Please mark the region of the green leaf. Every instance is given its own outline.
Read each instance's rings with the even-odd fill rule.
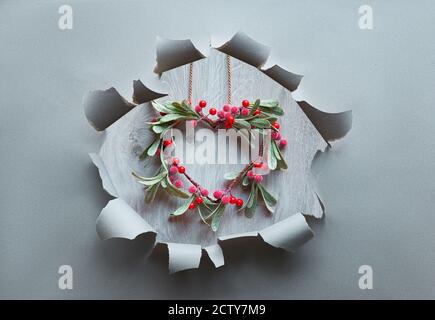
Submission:
[[[248,179],[247,175],[245,175],[242,181],[242,185],[244,186],[248,186],[249,184],[249,177]]]
[[[262,196],[267,209],[272,213],[274,213],[276,204],[277,204],[277,199],[272,195],[268,192],[268,191],[263,185],[259,184],[258,186],[261,194]]]
[[[271,143],[268,149],[268,156],[267,163],[270,169],[271,170],[275,170],[277,166],[277,159],[274,152],[274,142],[271,142]]]
[[[164,123],[162,124],[152,125],[152,131],[156,133],[156,134],[160,134],[166,130],[167,129],[171,127],[173,125],[170,123]]]
[[[236,126],[241,128],[250,129],[251,126],[249,122],[245,120],[241,119],[235,119],[235,124]]]
[[[260,104],[260,100],[258,98],[255,102],[248,115],[248,117],[253,115],[258,108],[259,108]]]
[[[169,179],[169,176],[166,176],[166,183],[167,187],[165,190],[170,194],[177,197],[186,199],[190,197],[189,194],[186,193],[180,189],[176,188],[171,182]]]
[[[195,196],[193,193],[179,208],[172,213],[170,214],[173,216],[177,216],[181,215],[187,211],[191,202],[194,200]]]
[[[269,108],[273,108],[278,106],[279,104],[280,103],[276,100],[261,100],[259,104],[262,107]]]
[[[163,116],[159,121],[159,123],[165,123],[178,120],[184,119],[188,119],[188,117],[187,116],[175,113],[170,113],[168,114]]]
[[[222,217],[225,209],[225,205],[221,202],[219,204],[213,212],[213,215],[211,225],[211,229],[215,232],[218,230],[220,223]]]
[[[157,137],[153,142],[146,150],[147,150],[146,154],[149,156],[154,156],[161,142],[160,137]]]
[[[238,177],[238,175],[241,173],[238,171],[231,171],[233,172],[229,172],[224,174],[224,178],[227,180],[233,180]]]
[[[257,197],[258,189],[257,185],[254,181],[251,185],[251,190],[248,199],[244,204],[239,210],[239,211],[244,210],[245,212],[245,216],[250,217],[252,217],[255,212],[255,208],[257,204]]]
[[[259,118],[256,118],[251,121],[251,125],[252,125],[258,128],[263,129],[268,128],[270,127],[270,123],[267,120]]]
[[[146,186],[151,186],[158,183],[165,177],[166,173],[161,173],[153,177],[148,178],[144,177],[141,176],[134,172],[132,172],[132,174],[140,184],[142,184]]]
[[[153,107],[157,112],[168,113],[171,111],[171,110],[167,108],[163,105],[160,103],[153,100],[152,102],[151,100],[151,103]]]
[[[160,185],[160,183],[157,183],[147,188],[145,198],[145,203],[152,203],[154,200],[156,194]]]
[[[272,144],[274,148],[274,152],[278,153],[277,168],[285,170],[288,169],[288,166],[283,155],[282,155],[281,151],[277,145],[276,144],[274,140]]]
[[[284,110],[280,107],[276,107],[272,109],[273,113],[277,115],[278,116],[283,116],[284,114]]]

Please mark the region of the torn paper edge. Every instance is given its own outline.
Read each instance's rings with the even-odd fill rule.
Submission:
[[[265,66],[270,53],[270,48],[252,39],[242,32],[238,32],[230,40],[219,46],[210,46],[216,49],[253,66],[292,92],[299,86],[302,76],[288,71],[276,64],[269,68],[261,69]],[[97,220],[97,232],[102,239],[117,238],[133,239],[144,233],[156,233],[141,216],[122,200],[118,198],[110,201],[102,211]],[[219,237],[218,242],[243,237],[261,237],[266,243],[292,252],[298,247],[313,237],[313,233],[302,214],[298,213],[258,232],[250,232]],[[136,106],[123,98],[113,87],[105,91],[99,90],[91,92],[84,99],[86,117],[96,130],[104,130]],[[156,58],[157,64],[154,70],[158,74],[207,57],[195,47],[191,40],[174,40],[158,38]],[[352,115],[351,110],[339,113],[328,113],[321,111],[304,101],[297,101],[298,104],[322,136],[326,142],[344,137],[350,129],[352,124]],[[167,243],[169,255],[169,269],[171,273],[194,268],[198,268],[202,252],[201,246],[177,243]],[[134,84],[133,100],[144,103],[168,94],[152,91],[138,79]],[[219,243],[204,248],[213,264],[217,267],[224,265],[224,257]],[[112,184],[109,175],[102,161],[92,159],[98,168],[106,191],[113,195],[117,193]],[[324,208],[323,204],[316,192],[320,206]]]
[[[303,76],[291,72],[276,64],[271,67],[263,68],[269,58],[271,49],[267,46],[256,41],[240,30],[229,40],[223,43],[217,43],[216,38],[212,37],[210,46],[233,57],[252,65],[285,88],[292,92],[298,88]],[[137,105],[126,101],[113,87],[107,90],[91,91],[85,98],[84,104],[86,117],[94,128],[99,131],[104,130]],[[156,52],[156,65],[153,71],[158,74],[207,57],[197,48],[190,39],[182,40],[174,40],[157,37]],[[351,128],[352,124],[352,111],[337,113],[326,113],[303,101],[298,101],[298,104],[325,140],[329,142],[344,137]],[[167,93],[153,91],[137,79],[133,84],[134,88],[133,101],[144,103],[167,95]]]
[[[103,161],[99,155],[95,153],[89,153],[89,155],[93,163],[97,168],[99,172],[100,177],[102,181],[102,185],[104,190],[109,194],[114,197],[118,197],[118,193],[115,187],[105,166]]]
[[[110,239],[125,239],[132,240],[143,234],[149,233],[155,236],[157,233],[142,217],[121,198],[110,200],[97,219],[96,226],[97,233],[101,239],[105,240]],[[313,237],[313,233],[302,214],[298,213],[260,231],[242,233],[219,237],[218,242],[245,237],[261,238],[266,244],[292,252],[309,240]],[[170,274],[185,270],[199,268],[203,250],[204,250],[216,268],[222,267],[225,263],[223,251],[219,243],[203,248],[199,245],[193,244],[163,242],[159,242],[168,246],[168,266]],[[153,237],[153,248],[157,245]]]
[[[100,238],[104,240],[115,238],[120,238],[132,240],[141,234],[150,233],[156,235],[156,231],[132,208],[123,200],[120,197],[109,201],[107,205],[102,210],[96,222],[96,229]]]

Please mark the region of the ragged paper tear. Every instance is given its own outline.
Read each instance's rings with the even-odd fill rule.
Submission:
[[[113,238],[134,239],[141,234],[150,233],[156,234],[156,231],[133,209],[123,200],[119,198],[111,200],[101,212],[101,213],[97,219],[96,226],[97,232],[100,238],[104,240]]]
[[[96,130],[101,131],[108,127],[135,107],[135,104],[131,103],[126,100],[118,93],[116,89],[112,87],[106,90],[98,90],[89,92],[85,97],[84,102],[85,114],[88,120]]]
[[[203,249],[217,268],[224,264],[224,256],[219,242],[240,237],[259,237],[272,246],[293,251],[312,237],[313,233],[302,214],[290,215],[296,211],[319,217],[323,216],[324,208],[315,190],[314,184],[307,182],[314,154],[319,150],[323,151],[330,141],[343,137],[350,129],[352,121],[351,111],[335,114],[325,113],[304,102],[295,102],[291,94],[299,85],[302,77],[276,65],[265,67],[270,53],[270,48],[255,41],[240,31],[228,41],[211,50],[208,58],[189,40],[169,40],[159,38],[157,42],[157,64],[154,72],[161,74],[161,82],[168,85],[168,99],[173,100],[185,99],[187,90],[186,73],[189,63],[194,62],[196,73],[192,96],[213,97],[214,101],[207,100],[212,105],[220,105],[226,98],[226,89],[221,84],[226,82],[226,72],[221,72],[226,61],[225,52],[233,57],[232,64],[237,75],[233,79],[233,97],[235,102],[245,98],[278,97],[287,114],[281,121],[289,144],[283,151],[290,169],[275,176],[273,180],[264,181],[265,186],[281,197],[279,203],[282,207],[277,209],[273,216],[265,215],[260,207],[255,218],[250,219],[227,212],[216,235],[204,231],[203,225],[197,224],[191,216],[182,223],[168,223],[165,213],[172,211],[173,202],[165,201],[152,206],[153,214],[147,215],[147,222],[140,216],[151,209],[143,203],[143,190],[131,177],[130,170],[138,165],[137,153],[130,151],[144,148],[150,142],[145,140],[144,121],[149,119],[145,109],[128,102],[114,89],[92,92],[85,98],[85,114],[97,130],[109,129],[100,155],[91,154],[91,158],[99,170],[104,189],[114,196],[128,199],[128,204],[120,198],[110,201],[101,213],[97,221],[97,231],[102,239],[117,238],[133,239],[144,233],[157,233],[157,242],[166,244],[169,252],[169,269],[171,273],[198,267]],[[134,84],[134,103],[142,103],[167,95],[148,88],[138,79]],[[196,165],[187,169],[206,186],[215,183],[222,178],[222,172],[216,169],[204,170]],[[151,165],[145,165],[144,174],[153,174]],[[211,73],[214,80],[211,86],[207,80],[211,77],[207,72]],[[108,127],[120,118],[118,124]],[[252,79],[251,83],[243,79]],[[116,174],[109,174],[117,169]]]
[[[150,101],[156,99],[160,98],[167,95],[166,93],[161,93],[153,91],[143,84],[141,80],[134,80],[133,83],[133,102],[137,104],[142,104]]]
[[[225,263],[223,252],[221,247],[217,244],[203,248],[207,253],[210,259],[213,263],[216,268],[218,268],[224,265]]]
[[[189,244],[173,243],[167,243],[168,250],[169,254],[169,271],[171,274],[177,272],[189,269],[199,268],[200,261],[202,254],[202,250],[200,245]]]
[[[97,168],[98,168],[100,177],[102,181],[102,183],[104,190],[114,197],[118,197],[118,193],[115,187],[105,166],[103,161],[99,155],[95,153],[90,153],[89,155],[92,160],[92,161]]]
[[[181,65],[184,65],[206,57],[195,47],[190,39],[184,40],[176,40],[166,39],[159,37],[157,38],[156,53],[156,58],[157,64],[154,70],[155,73],[160,74],[165,71],[175,68]]]
[[[348,111],[337,113],[327,113],[319,110],[314,107],[305,101],[297,101],[298,104],[322,136],[326,141],[333,141],[341,138],[345,136],[350,130],[352,126],[352,111]]]
[[[313,232],[307,223],[303,215],[299,213],[290,217],[260,231],[259,234],[265,242],[277,248],[281,248],[287,251],[293,252],[299,247],[313,237]]]

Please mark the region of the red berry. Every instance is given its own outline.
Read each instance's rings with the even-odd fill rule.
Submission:
[[[189,205],[189,209],[191,210],[195,208],[196,206],[194,202],[191,202]]]
[[[209,112],[211,115],[215,115],[217,112],[216,108],[211,108],[209,111]]]
[[[254,162],[254,167],[258,168],[262,167],[262,162]]]
[[[233,125],[231,123],[227,122],[225,124],[226,129],[228,129],[232,128]]]
[[[234,116],[230,115],[227,117],[227,122],[231,124],[233,124],[235,120]]]
[[[172,160],[172,164],[174,165],[178,165],[180,163],[180,159],[176,157],[175,156]]]
[[[251,104],[250,103],[248,99],[247,101],[246,99],[242,101],[242,106],[247,107]]]
[[[158,113],[162,116],[165,116],[167,113],[162,112]]]
[[[156,151],[156,156],[160,156],[161,151],[162,150],[158,149]]]
[[[280,142],[280,147],[284,147],[288,145],[286,144],[288,143],[286,139],[282,139]]]
[[[243,206],[243,202],[244,204],[243,199],[239,198],[238,200],[237,198],[236,205],[240,207]]]
[[[179,166],[178,168],[178,172],[182,174],[185,173],[185,167],[183,166]]]
[[[195,201],[197,202],[195,203],[202,204],[203,202],[203,198],[201,196],[197,196],[199,197],[196,197]]]
[[[238,199],[233,196],[230,196],[230,204],[236,204],[237,200]]]
[[[279,123],[275,121],[273,124],[273,127],[277,129],[281,128],[280,127]]]
[[[205,108],[207,104],[208,103],[204,100],[200,100],[199,102],[199,106],[202,108]]]
[[[223,111],[226,112],[230,111],[231,107],[229,104],[227,104],[223,106]]]
[[[163,145],[166,147],[172,144],[172,140],[170,139],[166,140],[164,140]]]
[[[257,109],[254,113],[253,115],[260,115],[261,114],[261,110],[259,109]]]

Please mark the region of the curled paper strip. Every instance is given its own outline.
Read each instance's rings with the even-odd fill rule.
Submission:
[[[157,234],[153,228],[160,231],[156,241],[167,246],[169,257],[169,269],[170,273],[199,267],[203,249],[217,269],[226,262],[219,242],[241,237],[260,237],[266,244],[292,252],[314,236],[302,213],[289,216],[292,212],[306,212],[318,218],[322,216],[324,208],[312,184],[305,184],[305,171],[317,150],[323,150],[328,146],[328,142],[342,137],[351,129],[352,115],[350,111],[334,114],[322,112],[304,101],[295,102],[290,92],[296,90],[303,76],[290,72],[276,64],[265,68],[271,49],[240,32],[210,52],[209,61],[214,61],[213,68],[220,69],[218,54],[226,61],[226,57],[221,53],[226,53],[236,58],[233,62],[238,71],[248,72],[250,78],[263,80],[260,90],[283,90],[272,96],[280,96],[287,106],[291,121],[287,128],[293,131],[294,143],[287,146],[287,152],[296,150],[293,160],[294,168],[298,174],[292,176],[294,184],[304,191],[281,208],[282,215],[274,215],[274,220],[267,224],[255,225],[251,220],[249,228],[233,228],[229,223],[225,228],[225,221],[221,226],[222,233],[210,236],[207,243],[190,236],[191,230],[183,233],[173,233],[174,227],[168,227],[155,217],[146,217],[152,227],[131,207],[137,208],[142,214],[145,210],[137,198],[138,193],[142,197],[143,190],[137,190],[134,181],[130,181],[117,171],[110,177],[112,170],[117,170],[124,165],[137,165],[137,154],[133,161],[125,162],[137,148],[142,149],[145,144],[143,122],[150,118],[150,108],[141,107],[135,108],[136,104],[143,104],[166,95],[149,89],[139,80],[134,81],[133,103],[128,102],[113,88],[103,91],[90,92],[85,99],[85,113],[90,123],[98,130],[103,130],[125,115],[126,117],[110,128],[106,137],[110,139],[109,149],[105,144],[98,154],[90,154],[93,162],[98,168],[104,189],[114,197],[122,197],[124,190],[132,190],[132,196],[126,191],[130,205],[120,198],[110,201],[97,219],[97,232],[102,239],[117,238],[134,239],[142,233]],[[187,88],[183,77],[186,73],[186,64],[205,58],[204,54],[194,46],[191,40],[172,40],[157,38],[157,64],[154,71],[159,74],[164,73],[160,81],[169,85],[169,97],[173,98],[175,92],[185,98],[184,90],[178,88]],[[239,82],[236,87],[247,92],[260,89],[253,85],[245,86]],[[201,81],[196,83],[197,92],[208,94],[209,87],[201,87]],[[110,151],[120,143],[125,148],[115,155]],[[198,61],[196,67],[211,70],[202,64],[206,61]],[[127,140],[127,130],[131,130],[127,143],[122,143]],[[207,77],[206,72],[201,72],[202,77]],[[184,227],[194,228],[193,223]],[[140,124],[141,130],[134,130]],[[284,183],[277,178],[276,183]],[[126,115],[133,107],[135,110]],[[173,69],[182,66],[178,71]]]
[[[352,126],[352,111],[348,111],[337,113],[327,113],[319,110],[314,107],[305,101],[297,101],[298,104],[322,136],[326,141],[331,141],[336,140],[345,136],[350,130]]]
[[[270,47],[264,45],[254,40],[242,32],[238,32],[227,42],[219,47],[215,47],[216,43],[211,45],[216,48],[216,49],[231,56],[247,63],[258,68],[259,68],[265,64],[269,56],[271,50]]]
[[[300,246],[309,240],[314,236],[313,232],[307,223],[303,215],[299,213],[292,216],[260,231],[259,234],[263,239],[267,243],[275,247],[281,248],[287,251],[293,252]]]
[[[212,261],[216,268],[218,268],[224,265],[225,264],[223,252],[221,247],[217,244],[215,245],[209,246],[203,249],[207,252],[207,253],[211,261]]]
[[[115,187],[105,166],[102,159],[101,158],[98,154],[94,153],[90,153],[89,155],[93,162],[96,167],[98,168],[100,177],[102,181],[103,188],[111,195],[114,197],[118,197],[118,193]]]
[[[101,211],[101,213],[97,219],[96,226],[97,232],[100,238],[104,240],[114,238],[122,238],[132,240],[138,236],[145,233],[151,233],[156,234],[155,230],[133,209],[123,200],[118,198],[108,202],[107,206]]]
[[[88,120],[96,130],[101,131],[105,129],[135,107],[135,104],[129,102],[120,95],[115,88],[112,87],[106,90],[98,90],[89,92],[85,97],[84,102],[85,114]]]
[[[176,40],[166,39],[159,37],[157,38],[156,57],[157,65],[155,66],[154,73],[160,74],[165,71],[205,58],[205,57],[193,44],[190,39],[184,40]]]
[[[167,243],[168,250],[169,254],[169,271],[171,274],[177,272],[185,270],[190,269],[198,268],[199,266],[202,253],[201,245],[188,244],[172,243]]]
[[[133,80],[133,100],[136,104],[140,104],[148,102],[152,100],[157,99],[167,95],[164,93],[159,93],[152,90],[147,87],[139,80],[135,80],[134,82]]]

